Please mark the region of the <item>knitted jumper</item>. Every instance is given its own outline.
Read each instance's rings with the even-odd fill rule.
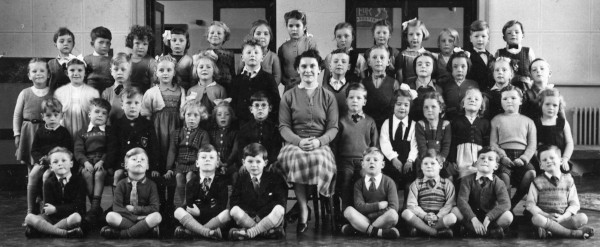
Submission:
[[[538,191],[538,197],[537,206],[545,212],[548,213],[554,213],[563,214],[565,210],[569,205],[568,197],[571,187],[575,186],[573,178],[570,174],[566,174],[561,177],[556,186],[552,184],[547,176],[542,174],[534,179],[533,184]]]

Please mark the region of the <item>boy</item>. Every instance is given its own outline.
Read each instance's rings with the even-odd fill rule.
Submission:
[[[460,213],[464,216],[463,227],[467,228],[469,232],[481,236],[490,236],[494,238],[503,238],[505,229],[512,223],[513,215],[509,210],[511,205],[509,196],[504,183],[500,178],[493,174],[498,167],[499,155],[489,147],[485,147],[478,152],[478,159],[475,164],[477,171],[476,173],[462,178],[457,203]]]
[[[159,198],[157,188],[155,183],[145,176],[148,168],[148,157],[142,148],[133,148],[126,153],[125,158],[125,168],[128,173],[128,178],[120,181],[114,191],[113,210],[106,215],[106,221],[109,226],[104,226],[101,230],[100,235],[107,239],[128,238],[133,238],[138,237],[152,230],[153,237],[159,238],[159,230],[158,226],[162,220],[159,210]]]
[[[80,238],[84,236],[80,226],[81,222],[81,217],[85,212],[85,187],[83,179],[76,174],[71,174],[71,169],[73,165],[72,154],[68,149],[61,147],[54,147],[48,154],[50,162],[50,167],[54,174],[44,184],[44,200],[45,202],[42,214],[38,215],[28,214],[25,219],[26,227],[26,231],[25,235],[29,238],[36,237],[41,233],[70,238]]]
[[[448,179],[440,177],[440,171],[443,167],[442,157],[439,156],[435,150],[429,149],[421,164],[421,170],[423,173],[423,178],[419,178],[410,185],[410,191],[407,201],[407,208],[402,212],[402,217],[411,227],[410,236],[416,236],[418,230],[425,233],[429,236],[443,238],[453,238],[453,232],[450,228],[456,223],[457,219],[456,213],[458,210],[455,206],[455,189],[453,183]]]
[[[538,94],[542,91],[548,88],[552,88],[555,86],[553,84],[549,84],[549,79],[552,74],[549,63],[545,60],[541,58],[535,58],[530,64],[529,69],[533,84],[530,89],[526,90],[523,96],[523,102],[520,112],[524,115],[530,118],[534,121],[542,116],[541,109],[540,105],[538,101]]]
[[[343,114],[339,121],[339,128],[338,135],[334,143],[334,150],[335,157],[338,157],[338,166],[339,180],[337,189],[341,192],[342,206],[342,210],[351,205],[352,205],[352,184],[361,177],[360,173],[362,157],[362,152],[368,148],[377,146],[378,142],[378,133],[375,122],[372,118],[363,112],[363,108],[366,103],[367,92],[364,86],[359,83],[353,83],[347,87],[346,94],[346,104],[348,108],[347,112]],[[334,54],[332,61],[336,59],[337,54]],[[337,72],[334,71],[334,77]]]
[[[87,77],[87,84],[98,90],[100,95],[102,95],[103,91],[112,84],[113,79],[111,76],[111,62],[110,49],[112,37],[110,30],[102,26],[100,26],[93,29],[90,34],[91,38],[91,46],[95,49],[93,53],[84,57],[84,61],[87,63],[87,67],[91,69]]]
[[[571,174],[563,174],[560,169],[561,163],[561,153],[559,148],[555,146],[542,146],[538,151],[538,155],[541,162],[541,169],[545,172],[537,176],[531,184],[527,198],[527,209],[533,216],[531,220],[533,225],[537,227],[538,237],[542,239],[554,235],[563,237],[580,238],[587,239],[594,235],[594,229],[589,227],[584,226],[588,221],[587,216],[583,213],[578,213],[580,206],[574,181]]]
[[[400,235],[398,230],[394,227],[398,221],[398,207],[399,205],[395,183],[387,176],[383,175],[381,171],[384,165],[384,157],[377,147],[370,147],[363,152],[362,168],[366,175],[354,184],[354,207],[348,206],[344,211],[344,216],[350,223],[342,226],[341,232],[346,235],[355,235],[359,232],[364,233],[371,237],[379,237],[387,239],[397,239]]]
[[[478,82],[479,88],[482,92],[488,92],[494,84],[494,81],[491,77],[491,70],[488,65],[488,64],[494,60],[493,55],[485,49],[489,42],[489,27],[486,21],[480,20],[475,20],[470,26],[470,41],[473,47],[467,50],[471,54],[470,59],[472,64],[467,74],[466,78]]]
[[[130,56],[125,53],[121,52],[112,57],[110,68],[112,76],[114,80],[114,85],[109,88],[102,93],[102,98],[110,102],[111,106],[108,119],[108,124],[111,125],[119,118],[120,118],[125,114],[122,108],[121,95],[125,87],[131,87],[129,80],[131,72],[131,60]]]
[[[349,78],[346,78],[346,73],[349,69],[350,57],[345,51],[341,49],[337,49],[332,52],[331,55],[330,63],[328,64],[331,77],[324,75],[324,79],[323,87],[331,91],[335,95],[338,105],[339,115],[341,116],[348,111],[348,106],[346,102],[347,98],[347,89],[349,84],[360,81],[349,81]]]
[[[266,166],[268,154],[266,149],[260,144],[256,143],[252,143],[244,148],[242,161],[248,173],[242,173],[233,188],[233,192],[231,196],[231,209],[230,213],[232,218],[240,228],[232,228],[229,232],[229,238],[236,240],[242,240],[251,239],[261,235],[265,237],[277,239],[285,237],[283,223],[287,194],[287,187],[282,178],[278,175],[268,171],[264,171],[264,167]]]
[[[75,39],[74,35],[68,28],[64,27],[60,27],[54,34],[53,39],[54,46],[58,49],[59,54],[55,59],[51,59],[48,63],[50,76],[50,81],[49,83],[50,91],[54,92],[58,88],[71,82],[67,75],[66,70],[63,66],[72,59],[76,57],[71,53],[74,47],[75,43]]]
[[[174,217],[183,225],[177,227],[174,234],[175,238],[189,238],[194,236],[198,236],[220,240],[222,237],[221,229],[226,226],[231,219],[229,210],[227,209],[228,197],[228,192],[226,180],[222,177],[215,174],[219,161],[218,155],[215,148],[209,144],[203,144],[198,151],[198,158],[195,165],[200,169],[199,174],[199,179],[194,179],[188,182],[186,186],[186,200],[187,208],[180,207],[175,210]]]
[[[106,159],[106,151],[108,146],[114,145],[114,143],[107,143],[107,137],[111,131],[109,126],[106,125],[108,113],[111,107],[108,101],[100,98],[91,99],[89,115],[90,121],[89,126],[80,130],[75,137],[74,147],[75,159],[78,163],[82,165],[81,174],[85,181],[87,189],[87,195],[90,201],[91,205],[90,211],[86,212],[86,221],[92,223],[96,222],[97,218],[102,212],[102,208],[100,206],[106,172],[104,166]]]
[[[278,111],[280,99],[277,83],[272,75],[262,70],[261,65],[263,57],[263,52],[258,40],[254,39],[247,39],[242,46],[242,60],[245,64],[242,73],[237,75],[232,79],[231,88],[226,88],[232,99],[231,105],[239,120],[241,125],[251,120],[252,116],[248,106],[251,105],[250,99],[253,94],[259,91],[264,91],[272,104],[272,110],[268,117],[274,124],[278,122]]]

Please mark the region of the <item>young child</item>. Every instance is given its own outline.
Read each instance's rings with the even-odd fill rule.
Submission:
[[[372,31],[374,40],[374,46],[383,46],[388,52],[388,62],[385,68],[386,75],[394,78],[397,64],[396,59],[400,54],[399,50],[389,46],[389,40],[391,37],[393,30],[393,28],[390,22],[384,19],[379,21],[375,22],[372,27]],[[370,54],[373,48],[370,48],[365,51],[364,55],[367,65],[371,65],[369,60],[371,56]],[[371,76],[372,70],[374,68],[366,67],[363,73],[362,78],[366,78]]]
[[[199,127],[201,116],[205,109],[198,100],[192,100],[186,102],[182,108],[180,117],[184,120],[184,127],[173,130],[170,136],[171,139],[168,146],[168,155],[166,159],[166,171],[165,178],[171,179],[175,172],[176,184],[175,192],[179,196],[168,198],[167,203],[173,204],[178,207],[183,205],[185,197],[185,187],[187,182],[191,181],[195,171],[198,171],[196,166],[199,165],[197,158],[198,150],[204,145],[209,143],[208,133],[203,129]],[[169,192],[170,197],[173,193]],[[174,203],[173,199],[176,199]]]
[[[283,43],[278,50],[278,56],[281,64],[282,76],[281,81],[284,85],[286,90],[292,88],[300,82],[300,77],[297,70],[294,66],[294,62],[297,56],[308,50],[318,50],[316,42],[312,37],[312,35],[307,35],[307,19],[305,13],[297,10],[293,10],[284,14],[284,17],[286,26],[290,39]]]
[[[398,230],[394,227],[398,221],[398,210],[399,206],[396,187],[393,180],[381,172],[384,165],[384,156],[378,148],[374,147],[370,147],[363,152],[362,168],[365,174],[362,179],[358,180],[354,185],[354,206],[348,206],[344,211],[344,216],[350,223],[342,226],[341,232],[346,235],[357,235],[358,232],[366,234],[371,237],[378,237],[388,239],[397,239],[400,235]]]
[[[504,182],[510,197],[511,180],[518,185],[517,190],[511,201],[512,210],[527,192],[528,188],[535,177],[536,173],[533,165],[529,162],[535,153],[536,149],[537,141],[536,127],[533,121],[527,117],[519,114],[518,109],[521,104],[522,96],[521,90],[515,86],[509,85],[501,89],[501,100],[504,113],[496,116],[491,122],[490,146],[499,154],[501,166],[497,173]]]
[[[472,165],[477,161],[477,152],[486,146],[489,146],[490,126],[490,121],[482,117],[485,110],[485,104],[483,100],[483,96],[480,90],[476,88],[470,88],[466,90],[465,96],[461,102],[461,107],[464,111],[464,115],[457,116],[451,124],[452,139],[450,153],[448,159],[450,163],[447,168],[447,172],[451,179],[457,184],[459,184],[458,179],[476,172],[476,168]]]
[[[368,59],[367,60],[372,71],[371,76],[364,79],[360,82],[367,88],[367,102],[364,108],[364,112],[368,115],[374,118],[374,119],[379,130],[384,120],[389,117],[389,113],[392,112],[390,103],[393,97],[394,92],[401,87],[398,81],[386,74],[385,70],[390,60],[389,58],[390,54],[387,48],[382,45],[378,45],[371,48]]]
[[[430,92],[423,96],[423,111],[425,119],[417,122],[415,130],[415,138],[417,142],[419,157],[423,158],[429,149],[434,149],[441,157],[444,164],[449,154],[452,137],[452,132],[450,122],[441,118],[445,104],[441,94],[437,92]],[[442,176],[446,176],[444,169],[442,172]]]
[[[513,78],[515,69],[515,65],[512,60],[506,57],[497,57],[493,63],[492,67],[493,69],[493,78],[495,82],[494,86],[490,90],[487,97],[489,100],[489,109],[486,115],[487,118],[491,121],[495,116],[504,112],[501,102],[501,95],[500,91],[505,87],[509,85],[512,78]]]
[[[423,159],[421,165],[421,170],[423,173],[423,177],[416,180],[410,185],[410,190],[408,198],[407,207],[402,213],[402,217],[411,227],[410,234],[415,237],[418,231],[426,233],[429,236],[441,238],[453,238],[453,232],[450,228],[457,222],[458,209],[455,203],[455,188],[451,180],[440,177],[440,172],[444,165],[434,149],[428,151],[427,155]]]
[[[54,174],[44,184],[44,206],[42,214],[36,215],[29,212],[25,219],[26,227],[25,233],[28,238],[39,237],[40,233],[69,238],[83,238],[83,232],[80,226],[85,210],[85,187],[83,179],[76,174],[70,173],[73,166],[72,154],[68,149],[61,147],[54,147],[48,154],[50,162],[50,167]]]
[[[533,84],[530,89],[526,90],[524,94],[523,104],[521,109],[521,113],[526,116],[534,120],[542,116],[538,96],[540,92],[546,89],[555,87],[553,85],[548,83],[552,73],[550,69],[550,65],[544,59],[540,58],[535,58],[530,64],[529,70],[533,81]]]
[[[270,44],[273,40],[274,36],[271,27],[267,21],[263,20],[258,20],[253,23],[248,36],[252,38],[257,39],[261,47],[263,56],[260,66],[262,70],[272,75],[276,82],[279,86],[281,82],[281,64],[279,58],[276,53],[269,49]],[[242,63],[237,73],[241,72],[245,65],[245,63],[242,59]]]
[[[197,77],[198,83],[190,88],[187,92],[186,100],[199,100],[206,108],[207,112],[211,113],[215,105],[215,100],[228,98],[225,88],[221,85],[216,83],[216,81],[219,77],[219,69],[214,59],[212,59],[206,52],[200,54],[195,61],[194,74]]]
[[[242,162],[248,173],[241,173],[239,178],[233,188],[233,192],[231,196],[231,209],[230,213],[231,217],[239,228],[231,228],[229,234],[230,239],[237,240],[241,240],[252,239],[258,236],[277,239],[285,237],[285,232],[283,226],[284,215],[287,196],[287,187],[281,176],[266,170],[265,172],[264,168],[268,162],[267,158],[268,156],[267,150],[257,142],[244,147]]]
[[[445,111],[445,119],[452,121],[460,114],[459,107],[460,109],[461,102],[468,88],[478,88],[478,83],[472,80],[466,79],[466,75],[471,66],[469,56],[466,52],[461,51],[452,54],[446,67],[447,71],[452,74],[446,81],[441,83],[442,93],[446,106]]]
[[[530,73],[528,70],[530,64],[535,58],[533,50],[529,47],[522,46],[522,40],[524,36],[524,29],[522,23],[517,20],[510,20],[503,26],[502,31],[504,41],[508,44],[505,48],[498,49],[495,55],[497,57],[501,56],[510,58],[516,62],[518,66],[515,72],[515,75],[512,79],[511,83],[523,91],[525,91],[531,88],[531,82]]]
[[[232,89],[230,87],[232,76],[235,72],[235,64],[234,53],[231,51],[223,48],[224,43],[228,41],[231,34],[229,27],[223,22],[219,21],[213,21],[206,31],[207,40],[209,44],[209,48],[202,53],[208,54],[216,63],[219,72],[219,76],[217,82],[229,91]]]
[[[471,69],[467,72],[467,79],[476,81],[479,85],[479,89],[483,92],[488,92],[494,84],[494,79],[489,77],[492,73],[488,65],[494,60],[493,56],[486,48],[489,42],[489,27],[487,22],[482,20],[477,20],[470,24],[470,36],[469,38],[472,45],[472,48],[466,50],[471,54],[470,58],[472,65]]]
[[[222,177],[216,174],[219,162],[218,155],[215,148],[209,144],[204,144],[196,150],[197,154],[197,160],[195,163],[199,170],[199,179],[195,179],[188,181],[185,187],[186,201],[186,206],[177,208],[174,213],[174,217],[182,224],[176,228],[174,235],[177,238],[190,238],[196,236],[215,239],[219,240],[223,238],[221,229],[227,226],[231,219],[230,212],[227,208],[228,198],[228,191],[226,182]]]
[[[148,157],[143,148],[133,148],[126,153],[124,160],[126,169],[128,173],[128,178],[120,181],[114,191],[113,210],[106,215],[106,221],[109,226],[104,226],[101,230],[100,235],[105,238],[109,239],[128,238],[134,238],[145,234],[151,230],[154,238],[159,238],[159,230],[158,226],[162,220],[161,214],[158,212],[159,208],[159,197],[156,185],[153,181],[146,177],[146,172],[149,166]]]
[[[241,124],[244,124],[252,119],[249,106],[251,105],[249,102],[252,95],[259,91],[265,92],[273,103],[273,110],[269,117],[271,121],[278,122],[278,113],[280,98],[277,84],[273,76],[262,69],[261,64],[263,57],[262,48],[258,40],[254,39],[246,39],[242,46],[242,60],[245,64],[242,72],[234,77],[231,84],[233,90],[229,90],[232,101],[231,104]]]
[[[560,149],[552,145],[550,146],[542,146],[538,151],[538,155],[541,162],[541,167],[544,173],[537,176],[531,184],[527,198],[527,210],[533,215],[531,221],[537,228],[538,237],[542,239],[553,236],[588,239],[594,235],[594,229],[590,227],[585,226],[588,222],[588,217],[583,213],[578,213],[580,206],[574,180],[570,174],[562,174],[561,171],[562,162]]]
[[[452,71],[448,71],[446,68],[452,55],[454,54],[455,50],[460,50],[459,46],[460,40],[458,31],[452,28],[444,28],[440,33],[438,37],[438,48],[440,49],[440,53],[437,56],[437,79],[443,81],[447,80],[451,77]]]
[[[130,31],[126,38],[126,47],[132,49],[131,58],[131,75],[130,77],[131,85],[138,87],[142,94],[153,85],[155,81],[156,61],[153,57],[148,54],[149,45],[154,39],[152,28],[145,26],[133,25]]]
[[[231,176],[235,176],[232,174],[240,167],[236,167],[237,161],[238,160],[233,150],[238,131],[238,126],[236,122],[236,116],[228,101],[223,100],[216,105],[212,113],[213,118],[212,121],[214,121],[209,128],[208,131],[210,143],[216,148],[219,158],[222,163],[222,167],[224,167]]]
[[[176,63],[175,68],[175,75],[177,84],[185,90],[187,90],[192,86],[193,76],[193,60],[191,56],[187,55],[187,52],[190,47],[190,40],[188,31],[180,28],[175,28],[169,31],[165,31],[165,40],[164,42],[166,47],[170,48],[168,55],[174,58]]]
[[[503,181],[492,173],[498,168],[499,154],[487,147],[478,151],[478,159],[475,165],[477,172],[463,178],[460,184],[460,188],[457,200],[457,205],[463,218],[462,227],[468,229],[468,233],[480,236],[489,236],[495,238],[504,238],[504,232],[513,221],[513,214],[509,211],[510,207],[510,199]]]
[[[41,182],[46,180],[51,174],[51,170],[47,170],[48,166],[48,152],[58,146],[73,150],[73,140],[71,135],[67,129],[59,124],[62,118],[62,105],[56,98],[50,98],[42,101],[41,108],[41,116],[44,123],[44,127],[40,127],[35,133],[33,137],[33,142],[31,148],[31,157],[34,163],[28,176],[27,195],[27,214],[31,213],[35,214],[39,213],[39,205],[35,205],[41,189]]]
[[[346,78],[351,81],[355,82],[359,82],[364,76],[362,75],[364,70],[366,69],[366,62],[364,57],[360,55],[358,51],[353,49],[352,45],[354,41],[355,33],[353,26],[349,23],[345,22],[341,22],[336,25],[334,29],[334,38],[336,42],[337,48],[332,53],[327,55],[324,61],[326,65],[331,65],[332,59],[334,54],[336,54],[340,51],[348,55],[348,59],[346,59],[349,65],[345,73],[343,78]],[[328,78],[335,68],[330,68],[324,72],[324,78]]]
[[[110,49],[112,37],[110,30],[102,26],[100,26],[93,29],[90,34],[91,38],[91,45],[94,51],[93,53],[84,57],[84,59],[89,69],[89,73],[87,77],[87,84],[98,90],[101,95],[106,87],[110,87],[113,82],[113,78],[111,76],[111,64]]]
[[[110,111],[108,117],[108,124],[111,125],[118,119],[122,117],[124,113],[122,108],[121,95],[125,87],[130,87],[131,85],[129,79],[131,72],[131,59],[129,55],[125,53],[121,52],[115,55],[111,61],[111,74],[114,80],[114,85],[110,87],[102,93],[102,98],[110,102],[111,106]]]
[[[54,34],[53,39],[54,46],[58,49],[58,56],[48,61],[49,71],[50,76],[49,89],[53,92],[60,87],[69,83],[69,79],[65,68],[65,64],[76,57],[71,53],[75,44],[75,36],[68,28],[64,27],[60,27]]]
[[[75,58],[67,63],[67,73],[70,80],[70,83],[57,89],[54,95],[61,103],[63,107],[62,111],[64,114],[61,124],[68,129],[71,136],[76,136],[77,131],[87,126],[89,122],[88,116],[89,108],[91,99],[100,97],[98,91],[92,87],[84,83],[86,65],[84,61]]]
[[[335,96],[338,104],[339,115],[345,114],[348,110],[348,106],[346,102],[347,91],[350,84],[355,83],[361,81],[354,81],[346,77],[347,72],[349,67],[349,56],[344,50],[338,49],[328,55],[329,60],[328,67],[329,75],[324,75],[323,83],[322,86],[327,89],[331,91]]]
[[[33,142],[33,138],[36,132],[40,127],[43,122],[41,119],[42,113],[42,101],[53,97],[49,92],[48,84],[50,73],[49,65],[43,60],[39,58],[34,58],[29,61],[28,68],[28,78],[34,85],[22,90],[18,95],[13,116],[13,130],[15,141],[15,146],[17,150],[15,154],[18,161],[27,165],[28,172],[37,161],[32,158],[30,153]]]
[[[100,98],[91,99],[89,115],[90,124],[80,130],[74,138],[74,153],[75,159],[81,167],[81,174],[85,182],[87,190],[87,195],[91,204],[91,208],[86,214],[86,220],[91,223],[95,223],[97,219],[103,212],[100,205],[104,184],[106,172],[105,167],[107,150],[108,146],[114,145],[114,140],[110,139],[113,143],[108,142],[111,129],[107,124],[108,113],[111,107],[109,102]],[[108,163],[106,167],[111,167]]]
[[[396,73],[398,81],[405,83],[410,78],[417,76],[414,73],[413,60],[419,55],[428,51],[423,48],[422,43],[425,40],[429,39],[429,32],[423,22],[417,19],[413,19],[402,24],[403,38],[408,45],[405,49],[401,51],[400,55],[396,57],[395,65],[397,69]]]
[[[414,105],[411,109],[410,116],[415,121],[419,121],[424,119],[423,112],[423,98],[426,93],[431,92],[442,92],[441,88],[438,84],[436,79],[438,71],[441,71],[437,67],[437,60],[433,54],[429,53],[424,53],[417,56],[413,62],[413,66],[417,77],[409,78],[406,83],[411,90],[415,90],[417,93],[417,97],[414,102]]]

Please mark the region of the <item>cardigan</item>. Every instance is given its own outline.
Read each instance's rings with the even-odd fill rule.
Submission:
[[[138,206],[134,206],[133,213],[126,209],[126,206],[131,204],[130,200],[132,188],[132,184],[129,178],[121,179],[117,184],[114,190],[113,205],[113,211],[119,214],[124,218],[126,218],[133,222],[137,222],[139,216],[146,216],[159,210],[159,196],[156,184],[151,180],[146,177],[137,183]]]
[[[31,155],[34,162],[40,162],[40,159],[48,154],[49,151],[56,147],[64,147],[73,152],[73,140],[70,133],[64,126],[60,126],[54,130],[48,129],[42,125],[36,132],[33,139],[33,143],[31,149]]]
[[[281,68],[282,74],[281,83],[288,88],[292,87],[300,82],[300,77],[295,67],[294,66],[294,62],[297,56],[308,50],[318,50],[316,41],[310,36],[304,35],[296,40],[292,39],[285,42],[280,46],[277,53],[281,64]]]
[[[457,200],[457,205],[465,220],[469,221],[478,214],[475,213],[484,214],[492,221],[496,220],[499,217],[505,212],[510,210],[511,204],[510,199],[505,184],[500,178],[493,174],[493,181],[488,182],[488,183],[483,189],[476,179],[477,173],[469,175],[461,179],[459,194]]]

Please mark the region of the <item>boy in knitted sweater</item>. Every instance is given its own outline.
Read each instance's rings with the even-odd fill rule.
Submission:
[[[387,176],[383,175],[381,171],[384,165],[384,159],[383,155],[379,149],[375,147],[371,147],[363,152],[363,158],[362,165],[365,176],[354,184],[354,207],[350,206],[344,210],[344,216],[350,223],[343,226],[341,230],[344,235],[355,235],[359,232],[364,233],[372,237],[379,237],[389,239],[395,239],[400,236],[399,231],[394,227],[398,220],[398,209],[399,203],[395,183]]]
[[[98,90],[101,96],[104,90],[104,89],[111,86],[114,80],[111,74],[111,60],[110,49],[112,37],[110,30],[102,26],[100,26],[93,29],[90,34],[91,38],[91,45],[94,51],[93,53],[84,57],[84,60],[91,71],[89,73],[87,77],[87,84]]]
[[[589,227],[584,226],[588,221],[587,216],[583,213],[578,213],[580,206],[574,181],[571,174],[563,174],[560,169],[561,163],[561,152],[559,148],[555,146],[543,146],[538,151],[541,168],[544,172],[535,178],[530,187],[527,199],[527,210],[533,215],[531,221],[537,228],[538,237],[543,239],[550,236],[555,235],[563,237],[580,238],[587,239],[594,235],[594,229]]]

